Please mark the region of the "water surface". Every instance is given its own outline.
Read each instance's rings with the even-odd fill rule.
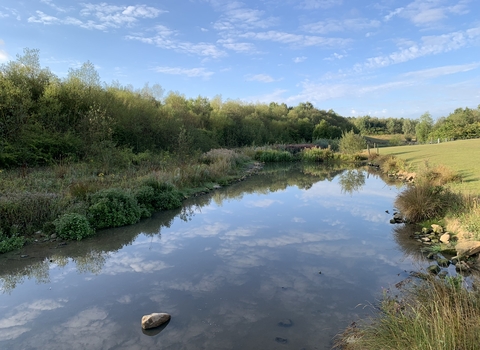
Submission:
[[[372,308],[382,291],[407,277],[410,270],[418,268],[417,247],[400,246],[389,222],[393,200],[399,190],[386,184],[379,178],[359,170],[331,171],[316,167],[307,167],[301,171],[295,168],[275,169],[210,194],[187,201],[181,210],[160,213],[136,225],[106,231],[94,238],[61,246],[55,243],[26,247],[23,251],[0,255],[0,273],[3,292],[0,296],[0,349],[331,349],[333,337],[353,321],[372,313]],[[141,332],[140,322],[141,316],[152,312],[169,312],[172,316],[171,322],[158,334]]]

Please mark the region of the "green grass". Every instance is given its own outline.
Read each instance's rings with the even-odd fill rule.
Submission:
[[[457,172],[461,175],[462,181],[449,184],[451,189],[467,193],[480,194],[480,139],[473,139],[471,140],[462,140],[437,144],[403,146],[382,148],[380,153],[384,155],[393,155],[399,158],[403,159],[417,171],[423,168],[426,160],[431,165],[443,165]]]

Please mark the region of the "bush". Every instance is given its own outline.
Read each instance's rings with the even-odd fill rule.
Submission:
[[[395,205],[408,221],[413,222],[417,222],[442,217],[446,212],[446,210],[459,200],[456,195],[449,190],[440,186],[434,186],[429,183],[423,182],[408,187],[398,195],[395,201]]]
[[[25,239],[16,235],[9,237],[8,236],[4,234],[2,230],[0,230],[0,254],[19,249],[24,245],[25,241]]]
[[[335,154],[331,151],[327,149],[311,148],[304,148],[301,153],[301,157],[303,161],[316,162],[324,162],[333,160],[335,158]]]
[[[71,213],[62,215],[61,217],[54,221],[55,229],[56,234],[63,239],[80,240],[86,237],[93,235],[96,231],[91,227],[87,218],[83,215],[75,213]]]
[[[294,156],[291,153],[287,151],[272,150],[266,149],[268,150],[258,150],[255,154],[255,160],[256,160],[267,163],[268,162],[289,162],[294,160]]]
[[[120,189],[113,188],[100,191],[92,195],[90,199],[90,207],[88,208],[87,215],[90,224],[97,229],[111,227],[116,227],[133,224],[140,220],[141,210],[135,198],[130,194]]]
[[[135,191],[135,197],[140,208],[142,217],[149,217],[154,211],[161,210],[169,210],[181,207],[182,203],[182,195],[172,184],[162,183],[153,179],[151,179],[144,182],[142,186]]]
[[[366,142],[362,136],[354,133],[352,129],[350,132],[343,133],[343,135],[339,143],[339,148],[342,153],[352,154],[363,151],[366,147]]]

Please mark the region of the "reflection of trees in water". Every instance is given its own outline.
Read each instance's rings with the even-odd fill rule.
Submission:
[[[50,282],[49,269],[50,263],[48,259],[43,259],[45,260],[38,261],[16,268],[15,270],[8,273],[4,274],[0,277],[0,290],[4,293],[10,293],[18,285],[23,283],[27,279],[35,279],[37,283],[46,283]]]
[[[361,190],[365,183],[366,176],[363,170],[354,169],[356,170],[346,170],[339,175],[339,183],[341,187],[343,193],[353,194],[351,193],[357,192]]]
[[[132,244],[139,234],[161,237],[161,229],[170,227],[176,218],[189,222],[201,208],[210,204],[212,200],[220,207],[225,200],[242,198],[244,194],[266,194],[284,190],[290,186],[295,186],[301,189],[308,189],[317,182],[326,180],[330,181],[345,169],[336,165],[324,166],[294,164],[266,166],[261,173],[250,178],[246,181],[236,183],[206,195],[188,199],[184,201],[182,208],[155,213],[151,218],[145,219],[134,225],[103,230],[93,237],[79,242],[71,241],[60,249],[53,256],[49,251],[50,245],[26,246],[22,253],[38,259],[8,259],[7,254],[0,262],[0,286],[4,292],[9,292],[26,279],[35,279],[37,283],[48,283],[50,279],[49,272],[51,262],[62,268],[71,262],[75,263],[77,272],[99,274],[107,261],[111,252],[116,252],[128,245]]]

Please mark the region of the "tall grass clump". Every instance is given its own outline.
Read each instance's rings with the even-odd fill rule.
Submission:
[[[361,322],[349,328],[340,337],[335,347],[346,350],[370,350],[374,349],[395,350],[401,349],[422,350],[475,350],[479,349],[480,339],[480,294],[477,290],[466,289],[463,285],[462,277],[458,275],[454,277],[448,277],[444,280],[429,276],[425,276],[425,280],[405,287],[401,298],[389,296],[387,292],[381,302],[379,312],[373,320]]]
[[[385,173],[390,174],[395,173],[406,170],[406,164],[405,160],[396,157],[390,156],[386,156],[388,157],[380,157],[379,161],[381,162],[381,170]]]
[[[451,182],[457,182],[461,181],[461,175],[452,169],[448,167],[443,165],[439,165],[431,166],[428,161],[424,161],[424,167],[419,172],[418,177],[420,180],[427,181],[435,185],[440,186],[444,185]]]
[[[395,201],[395,205],[408,221],[413,222],[419,222],[431,219],[443,217],[449,208],[456,203],[460,201],[459,196],[455,194],[450,190],[441,186],[437,186],[433,185],[429,182],[420,182],[409,186],[398,195]]]
[[[267,149],[263,150],[257,150],[255,154],[255,160],[257,160],[265,163],[274,162],[290,162],[294,160],[294,157],[290,152],[286,151]]]
[[[0,197],[0,230],[9,237],[17,233],[24,235],[33,233],[36,230],[41,229],[46,222],[50,222],[54,220],[62,210],[62,205],[60,197],[56,194],[50,193],[35,193],[26,192],[22,193],[12,193],[4,195]]]
[[[326,162],[331,161],[335,159],[335,153],[328,149],[312,148],[306,148],[301,151],[300,155],[302,160],[308,162]]]
[[[133,224],[140,220],[141,212],[140,208],[134,196],[121,189],[115,188],[102,190],[94,194],[90,198],[90,205],[87,211],[87,217],[91,225],[97,229],[112,227],[116,227]]]

